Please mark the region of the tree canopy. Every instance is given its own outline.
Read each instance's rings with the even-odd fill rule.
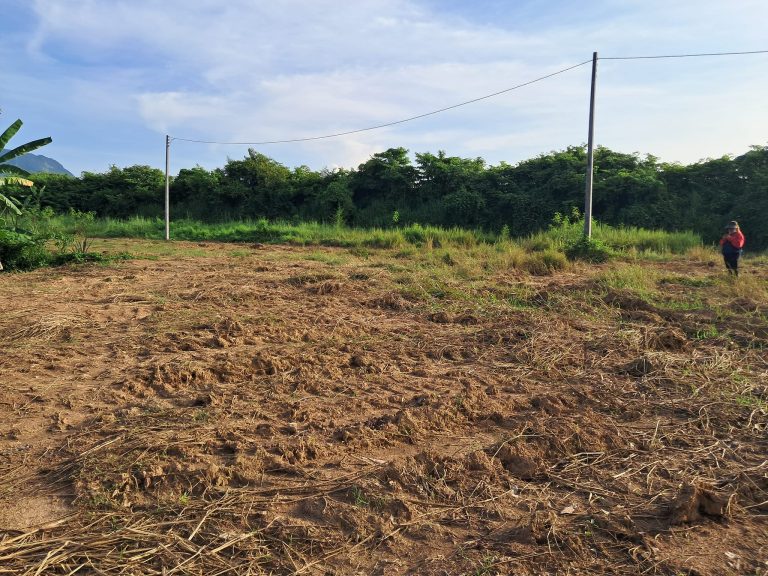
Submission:
[[[243,159],[229,159],[224,166],[210,171],[198,166],[181,170],[171,183],[172,216],[212,221],[266,217],[270,219],[332,221],[341,217],[348,224],[359,226],[388,226],[415,223],[500,230],[506,224],[513,235],[525,235],[547,226],[555,213],[568,213],[583,206],[586,149],[573,146],[516,163],[490,166],[481,158],[461,158],[439,153],[416,153],[413,159],[405,148],[392,148],[375,154],[355,169],[314,171],[304,165],[293,170],[252,149]],[[691,229],[714,241],[727,220],[740,220],[747,236],[749,249],[768,248],[768,226],[762,216],[768,212],[768,146],[755,146],[742,156],[711,159],[688,165],[661,163],[655,156],[620,153],[600,146],[595,153],[594,216],[605,223],[671,230]],[[122,168],[112,167],[104,173],[83,173],[79,178],[39,174],[35,181],[46,186],[43,202],[57,210],[95,211],[99,216],[126,217],[135,215],[162,216],[164,173],[147,165]]]

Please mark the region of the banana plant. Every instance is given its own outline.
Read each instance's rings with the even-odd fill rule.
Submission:
[[[28,177],[30,172],[7,163],[11,160],[53,142],[49,136],[19,146],[13,149],[0,153],[0,187],[13,184],[32,187],[33,183]],[[4,150],[6,145],[22,126],[24,122],[17,120],[0,135],[0,151]],[[13,198],[8,197],[0,192],[0,209],[7,209],[17,214],[22,214]]]

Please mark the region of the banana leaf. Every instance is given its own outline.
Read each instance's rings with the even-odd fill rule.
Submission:
[[[17,166],[9,164],[0,164],[0,175],[11,175],[15,176],[22,177],[30,176],[29,172]]]
[[[9,185],[15,184],[29,187],[34,186],[34,182],[28,179],[20,177],[14,176],[4,176],[0,178],[0,186]]]
[[[0,154],[0,165],[10,160],[39,148],[52,142],[52,138],[47,137],[24,144],[2,154]]]
[[[11,138],[16,134],[23,124],[23,122],[18,118],[13,124],[6,129],[0,137],[0,149],[3,149]]]
[[[0,194],[0,209],[4,206],[8,209],[18,215],[22,214],[20,210],[16,205],[11,198],[9,198],[2,194]]]

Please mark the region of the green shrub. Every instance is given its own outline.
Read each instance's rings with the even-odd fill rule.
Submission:
[[[393,248],[401,245],[400,236],[391,233],[387,234],[379,230],[377,230],[370,233],[370,235],[362,241],[362,246],[373,248]]]
[[[510,232],[510,228],[508,224],[504,224],[501,230],[497,239],[497,243],[502,244],[510,242],[511,237]]]
[[[567,267],[568,263],[564,254],[555,250],[547,250],[540,252],[536,252],[528,255],[523,262],[523,268],[533,275],[548,275],[555,271],[563,269]]]
[[[548,268],[553,271],[558,270],[563,270],[569,265],[566,256],[562,252],[555,250],[549,249],[543,251],[538,255]]]
[[[555,249],[559,243],[552,238],[542,235],[530,237],[522,241],[522,244],[525,249],[533,252],[537,252]]]
[[[92,252],[77,252],[66,252],[55,254],[50,257],[49,264],[53,266],[61,266],[67,264],[77,264],[99,262],[108,262],[116,260],[123,260],[131,258],[130,254],[123,253],[112,256],[108,256],[100,253]]]
[[[593,240],[600,243],[612,253],[608,257],[621,254],[644,257],[668,254],[684,254],[689,250],[702,245],[701,236],[689,231],[671,232],[623,226],[613,226],[592,220]],[[601,261],[605,254],[594,253],[596,245],[582,245],[584,219],[575,209],[569,217],[556,213],[547,229],[535,233],[522,240],[522,244],[528,250],[536,251],[551,248],[571,251],[577,258],[579,254],[586,256],[582,259],[598,258],[591,261]]]
[[[702,246],[702,241],[699,235],[690,231],[671,232],[660,230],[652,230],[626,226],[615,227],[598,223],[594,224],[594,236],[616,251],[627,251],[634,249],[643,254],[651,253],[656,254],[684,254],[691,249]]]
[[[606,262],[614,256],[613,250],[600,240],[595,238],[583,236],[580,239],[568,245],[565,250],[565,254],[569,260],[581,260],[594,263]]]
[[[403,229],[402,234],[406,242],[419,246],[423,245],[425,243],[427,236],[425,229],[418,224],[415,224]]]
[[[35,238],[29,235],[5,229],[0,229],[0,261],[6,270],[29,270],[47,265],[50,260],[50,256],[44,245],[44,241]]]

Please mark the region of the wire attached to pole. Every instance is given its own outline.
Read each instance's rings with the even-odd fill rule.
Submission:
[[[768,50],[757,50],[755,51],[725,52],[703,53],[682,54],[662,55],[632,56],[608,57],[600,57],[599,60],[625,60],[648,59],[682,58],[699,57],[722,56],[744,55],[755,54],[763,54],[768,53]]]
[[[171,141],[175,140],[196,143],[227,145],[262,145],[313,141],[333,138],[370,131],[405,123],[440,113],[497,96],[541,81],[585,65],[592,62],[592,58],[579,63],[506,89],[425,113],[399,120],[359,129],[318,136],[253,142],[238,142],[205,140],[177,137],[170,137]],[[626,60],[659,59],[728,56],[762,54],[767,54],[768,50],[756,50],[752,51],[742,51],[699,53],[656,55],[601,57],[598,60]]]
[[[333,138],[353,134],[379,129],[404,123],[440,113],[463,106],[497,96],[541,81],[577,68],[592,62],[592,58],[582,62],[509,88],[422,114],[399,120],[365,128],[319,136],[256,142],[230,142],[201,140],[176,137],[170,139],[188,142],[199,143],[229,145],[259,145],[302,142]]]

